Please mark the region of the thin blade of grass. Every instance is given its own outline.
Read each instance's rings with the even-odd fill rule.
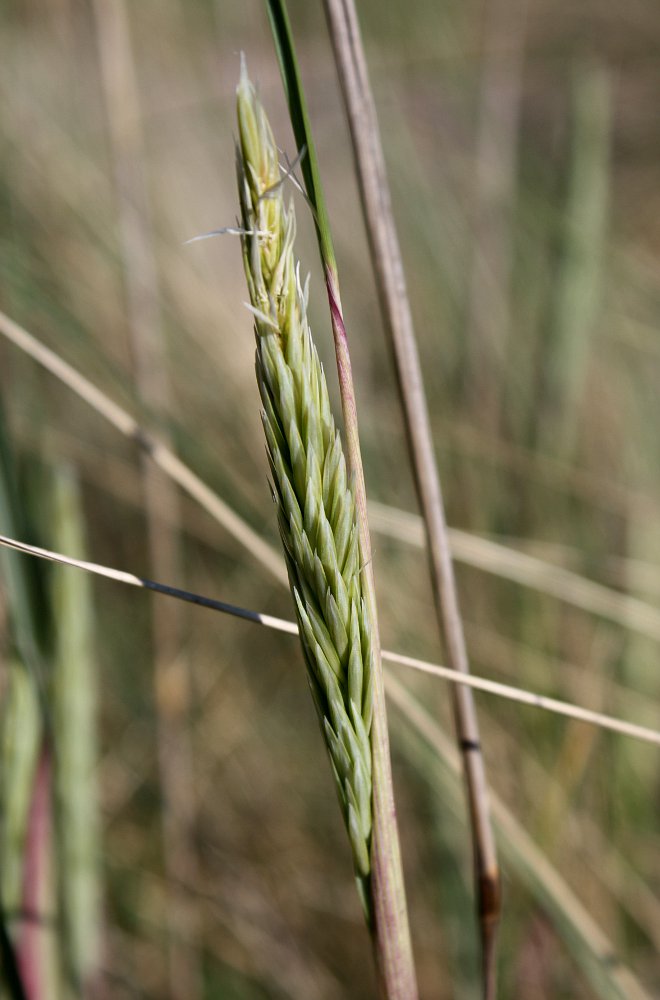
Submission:
[[[373,721],[371,737],[373,761],[373,790],[372,891],[375,919],[375,953],[381,991],[389,1000],[414,1000],[418,994],[408,919],[393,791],[373,568],[366,504],[366,492],[359,440],[356,402],[347,334],[342,311],[337,267],[312,133],[285,0],[266,0],[299,154],[305,151],[302,162],[306,192],[312,206],[329,301],[344,424],[349,472],[353,476],[362,568],[362,582],[373,630]]]
[[[0,545],[6,546],[19,552],[83,570],[127,585],[149,590],[203,607],[259,623],[272,628],[292,634],[298,634],[297,625],[292,622],[256,612],[210,598],[124,571],[68,556],[10,538],[0,534]]]
[[[16,957],[20,978],[29,996],[55,995],[59,973],[53,928],[56,904],[52,870],[53,852],[50,798],[52,779],[50,730],[51,716],[43,651],[49,614],[37,575],[15,560],[10,552],[3,553],[3,570],[6,577],[12,644],[22,662],[13,662],[9,681],[12,698],[6,707],[3,730],[3,829],[3,874],[2,883],[3,905],[12,904],[15,914],[28,913],[16,926]],[[25,505],[19,501],[16,463],[6,436],[4,414],[0,411],[0,524],[28,532],[28,520]],[[40,926],[43,913],[49,913],[50,926]]]
[[[96,729],[96,666],[93,644],[94,621],[90,580],[85,574],[70,574],[57,565],[51,579],[53,608],[56,623],[52,687],[55,758],[55,810],[58,886],[61,937],[60,952],[65,976],[73,995],[85,998],[93,992],[101,954],[100,913],[100,835],[95,783],[95,769],[97,762]],[[54,478],[52,523],[58,547],[80,557],[84,550],[81,504],[77,482],[72,471],[65,467],[57,467]]]
[[[473,675],[466,675],[456,670],[403,654],[382,650],[382,659],[446,679],[458,685],[466,686],[535,707],[597,725],[660,747],[660,731],[641,726],[556,699]],[[223,602],[161,583],[124,571],[70,557],[0,535],[0,544],[20,552],[82,570],[135,587],[149,590],[205,608],[234,616],[276,630],[297,636],[299,627],[293,622]]]

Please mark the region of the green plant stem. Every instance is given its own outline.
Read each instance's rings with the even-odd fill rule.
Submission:
[[[315,149],[285,1],[268,0],[268,8],[298,150],[303,153],[302,170],[307,193],[314,210],[317,236],[323,265],[330,310],[340,390],[349,471],[353,476],[362,565],[362,585],[373,628],[374,711],[372,729],[373,785],[372,894],[375,929],[374,946],[381,993],[390,1000],[413,1000],[418,994],[409,928],[393,790],[380,646],[366,499],[366,492],[359,440],[356,403],[347,335],[342,311],[337,267]]]
[[[63,971],[72,994],[80,998],[91,998],[97,984],[102,947],[100,919],[101,906],[99,822],[95,777],[97,759],[96,732],[97,668],[94,652],[94,615],[90,580],[57,567],[50,577],[52,601],[56,623],[51,691],[54,738],[57,754],[54,771],[57,883],[59,904],[58,945]],[[82,505],[78,481],[73,469],[63,465],[56,468],[53,478],[52,524],[58,547],[80,557],[85,549]]]

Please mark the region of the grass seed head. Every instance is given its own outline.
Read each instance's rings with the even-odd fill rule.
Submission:
[[[368,900],[372,822],[371,746],[371,631],[360,585],[355,504],[339,435],[332,416],[324,373],[312,340],[306,314],[307,286],[303,287],[294,254],[295,222],[293,204],[285,205],[277,150],[268,120],[242,61],[237,97],[239,137],[237,160],[244,264],[255,323],[257,379],[262,402],[262,414],[274,494],[310,685],[328,750],[351,847],[362,900]]]

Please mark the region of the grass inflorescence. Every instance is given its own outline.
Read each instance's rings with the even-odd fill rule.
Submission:
[[[262,416],[279,524],[311,688],[329,754],[350,841],[362,900],[369,916],[367,884],[370,872],[372,770],[370,739],[372,709],[371,625],[361,587],[359,546],[353,490],[347,474],[341,439],[332,415],[324,373],[313,342],[307,317],[307,287],[303,287],[294,254],[295,216],[292,203],[286,206],[282,190],[278,153],[266,115],[243,64],[237,97],[239,131],[238,176],[242,218],[244,263],[255,322],[257,379],[263,407]]]

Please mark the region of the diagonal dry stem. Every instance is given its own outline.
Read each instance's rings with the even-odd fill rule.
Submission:
[[[128,413],[76,369],[5,314],[0,311],[0,333],[69,388],[124,436],[132,440],[192,498],[238,541],[281,584],[288,584],[285,565],[279,554],[169,448],[148,432]],[[534,589],[656,640],[660,638],[660,612],[650,604],[509,546],[456,529],[448,529],[454,559],[484,571]],[[369,514],[375,530],[419,547],[426,545],[422,519],[417,515],[370,501]]]
[[[454,528],[447,528],[452,557],[456,561],[539,592],[656,641],[660,641],[660,610],[650,603],[597,582],[568,569],[494,540]],[[423,520],[415,514],[370,501],[369,512],[372,530],[419,548],[427,547]]]
[[[537,693],[470,674],[464,674],[455,670],[411,656],[382,649],[382,657],[385,661],[447,680],[456,685],[467,687],[566,717],[589,723],[649,744],[660,746],[660,731]],[[114,568],[70,557],[0,534],[0,545],[22,553],[95,574],[131,586],[144,589],[251,622],[278,631],[293,635],[298,635],[298,625],[291,621],[230,604]]]
[[[132,441],[164,472],[182,489],[195,500],[248,551],[277,580],[285,586],[288,582],[284,562],[277,552],[255,531],[166,445],[146,430],[126,411],[65,360],[0,311],[0,333],[68,387],[125,437]]]

